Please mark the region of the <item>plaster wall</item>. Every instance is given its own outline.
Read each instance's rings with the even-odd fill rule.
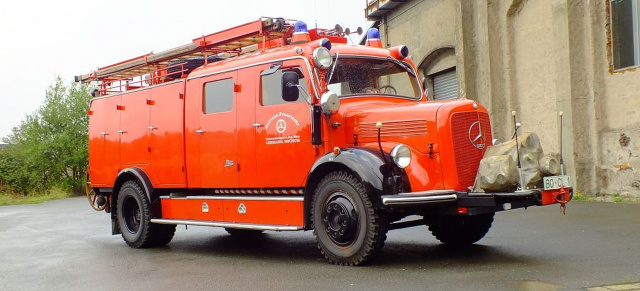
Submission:
[[[414,62],[418,64],[439,48],[450,46],[455,48],[459,87],[471,99],[478,100],[489,109],[492,120],[494,136],[502,140],[509,139],[513,132],[510,111],[516,110],[523,130],[535,132],[540,136],[546,152],[559,150],[559,132],[558,111],[564,111],[564,147],[566,170],[576,178],[576,188],[584,194],[594,196],[619,194],[640,200],[640,69],[610,73],[607,0],[409,0],[388,14],[382,21],[381,31],[388,46],[408,45]]]

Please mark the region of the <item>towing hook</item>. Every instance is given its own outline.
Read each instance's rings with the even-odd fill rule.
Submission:
[[[569,201],[569,198],[565,195],[567,195],[569,191],[562,186],[557,193],[553,193],[553,197],[556,203],[559,203],[562,211],[563,215],[566,214],[566,205]],[[558,197],[562,195],[562,199],[561,199]]]

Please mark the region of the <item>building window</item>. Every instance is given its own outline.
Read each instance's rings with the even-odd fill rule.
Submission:
[[[282,98],[282,74],[287,71],[292,71],[297,73],[299,77],[299,85],[302,87],[299,91],[299,98],[296,102],[306,102],[306,98],[305,94],[309,92],[305,77],[300,67],[293,68],[280,69],[271,74],[261,76],[261,104],[265,106],[289,103]]]
[[[436,49],[427,55],[421,62],[419,66],[423,76],[428,77],[423,80],[423,84],[427,92],[428,99],[433,100],[446,100],[459,98],[458,92],[457,67],[457,62],[455,50],[454,46],[449,46]]]
[[[231,111],[233,107],[234,86],[234,82],[232,78],[226,79],[207,83],[205,84],[203,109],[205,114],[224,112]]]
[[[614,70],[618,70],[632,67],[636,67],[640,65],[640,0],[610,0],[611,45],[612,65]]]

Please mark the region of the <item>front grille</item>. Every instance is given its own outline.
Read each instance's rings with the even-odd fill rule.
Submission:
[[[457,112],[452,115],[451,120],[452,127],[451,129],[455,159],[459,184],[463,187],[467,187],[473,185],[479,164],[483,156],[487,146],[491,145],[492,140],[490,120],[488,114],[475,112]],[[479,120],[485,143],[484,149],[479,149],[474,146],[471,141],[469,132],[472,125]],[[477,137],[478,131],[475,127],[472,131],[473,138]]]

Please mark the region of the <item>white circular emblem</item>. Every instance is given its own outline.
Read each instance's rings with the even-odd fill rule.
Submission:
[[[240,203],[239,207],[238,205],[238,210],[237,210],[239,214],[246,214],[247,210],[246,206],[242,203]]]
[[[286,130],[287,124],[285,120],[281,119],[279,119],[276,123],[276,125],[275,126],[278,133],[282,133]]]

